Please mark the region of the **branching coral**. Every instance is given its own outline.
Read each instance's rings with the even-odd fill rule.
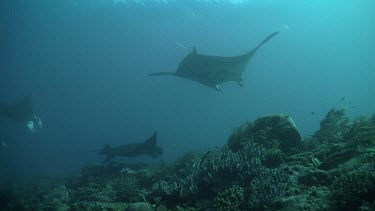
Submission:
[[[126,175],[122,176],[118,179],[114,180],[109,183],[116,195],[116,201],[127,202],[136,202],[139,196],[139,193],[138,186],[136,178],[132,175]]]
[[[335,202],[337,206],[342,208],[349,209],[353,210],[361,205],[364,201],[371,202],[375,202],[375,164],[371,163],[363,166],[356,170],[352,171],[337,178],[334,182],[332,186],[332,198]]]
[[[374,145],[375,143],[375,114],[371,119],[361,118],[355,121],[354,122],[351,127],[349,131],[346,133],[344,138],[350,142],[351,143],[357,144],[361,144]]]
[[[289,180],[288,175],[284,171],[273,169],[263,169],[258,176],[251,181],[250,186],[250,195],[249,200],[250,208],[258,207],[263,205],[266,203],[271,201],[284,195],[288,180]]]
[[[206,183],[219,188],[219,186],[230,186],[231,181],[241,182],[251,180],[263,167],[260,160],[264,157],[265,149],[261,145],[247,144],[243,149],[236,153],[225,149],[213,152],[208,156],[206,160],[199,168],[200,174]]]
[[[250,187],[251,191],[246,191],[245,197],[250,198],[249,201],[254,206],[260,206],[273,199],[281,196],[284,192],[286,183],[288,179],[285,172],[281,170],[275,170],[269,169],[262,165],[261,160],[264,156],[265,150],[262,146],[249,143],[242,150],[235,152],[225,149],[213,151],[204,155],[199,162],[193,163],[189,170],[191,173],[186,178],[171,177],[175,179],[171,181],[162,181],[155,184],[150,196],[160,196],[165,200],[178,200],[188,202],[192,202],[199,200],[198,196],[213,197],[216,195],[216,200],[217,204],[224,203],[226,207],[235,205],[227,203],[227,199],[223,199],[223,197],[240,190],[239,187]]]
[[[245,203],[244,192],[244,188],[235,185],[223,191],[218,193],[214,200],[214,202],[212,206],[217,210],[239,210],[244,209],[245,206],[244,201]]]
[[[251,122],[246,122],[246,123],[235,129],[234,131],[229,138],[227,144],[230,149],[235,152],[236,152],[243,148],[247,143],[251,137],[250,136],[249,132],[253,125]]]

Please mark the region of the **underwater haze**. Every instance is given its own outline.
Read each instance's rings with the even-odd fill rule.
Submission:
[[[91,151],[101,149],[106,143],[114,146],[144,141],[158,130],[158,144],[164,152],[161,158],[154,159],[144,156],[122,160],[128,162],[169,163],[188,151],[209,149],[223,146],[234,129],[247,121],[251,121],[268,114],[286,114],[292,117],[303,137],[311,136],[319,127],[319,123],[331,108],[344,108],[349,117],[368,116],[374,113],[375,97],[375,47],[375,17],[373,0],[283,1],[264,0],[236,1],[127,1],[93,0],[89,1],[67,0],[50,1],[2,0],[0,4],[0,103],[13,103],[29,93],[32,97],[34,110],[43,121],[43,127],[39,133],[30,133],[24,125],[0,117],[0,140],[5,141],[9,147],[0,151],[0,177],[2,183],[30,176],[50,176],[74,174],[87,164],[103,163],[104,158]],[[219,92],[196,82],[175,77],[148,77],[150,73],[162,71],[176,71],[181,60],[196,47],[198,53],[223,56],[231,56],[243,54],[258,45],[266,36],[277,31],[281,32],[260,48],[247,66],[243,76],[243,88],[234,83],[224,83]]]

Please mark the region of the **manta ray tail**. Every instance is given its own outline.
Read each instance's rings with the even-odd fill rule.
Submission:
[[[109,150],[110,152],[111,148],[110,145],[106,144],[102,149],[90,150],[77,152],[80,153],[91,153],[95,152],[99,154],[106,154]]]
[[[157,73],[152,73],[148,75],[150,76],[173,76],[176,74],[172,72],[155,72]]]
[[[273,37],[279,33],[280,32],[275,32],[273,33],[264,39],[253,51],[255,50],[255,51],[268,41]]]

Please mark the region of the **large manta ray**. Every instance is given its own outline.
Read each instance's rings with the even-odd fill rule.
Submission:
[[[275,32],[270,35],[263,40],[260,44],[250,51],[240,56],[228,57],[206,55],[202,54],[198,54],[196,49],[194,47],[193,51],[186,56],[179,65],[176,72],[159,72],[150,74],[150,76],[158,76],[171,75],[180,77],[192,80],[220,91],[219,85],[225,82],[233,81],[238,83],[241,87],[243,84],[242,73],[245,69],[249,61],[259,48],[273,37],[280,32]]]

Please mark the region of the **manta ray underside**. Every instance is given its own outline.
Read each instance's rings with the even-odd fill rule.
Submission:
[[[180,63],[176,72],[159,72],[150,74],[150,76],[158,76],[169,75],[176,76],[192,80],[220,91],[219,85],[223,83],[232,81],[237,82],[241,87],[243,83],[242,73],[245,69],[249,61],[259,48],[273,37],[280,32],[275,32],[267,37],[256,47],[250,51],[242,55],[238,56],[231,57],[213,56],[201,54],[198,54],[195,48]]]

